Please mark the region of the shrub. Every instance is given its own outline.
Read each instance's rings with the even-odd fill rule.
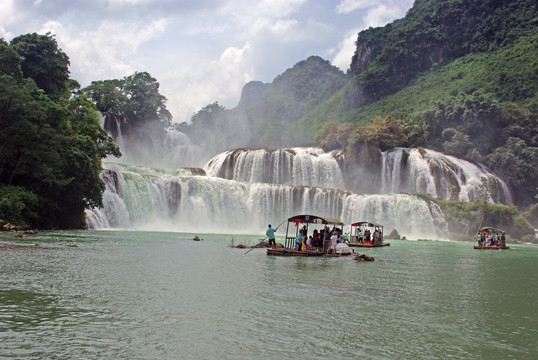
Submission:
[[[9,222],[15,225],[35,225],[38,217],[36,211],[38,204],[38,198],[36,194],[20,186],[0,186],[0,218],[4,221]]]

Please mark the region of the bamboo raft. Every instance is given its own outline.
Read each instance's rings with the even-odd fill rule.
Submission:
[[[474,249],[485,250],[497,250],[502,249],[500,250],[510,249],[510,247],[508,246],[479,246],[475,245],[474,248]]]
[[[474,245],[474,249],[483,250],[497,250],[502,249],[500,250],[510,249],[510,247],[506,245],[504,236],[505,232],[502,230],[491,227],[482,227],[479,231],[482,241],[477,243],[479,245]],[[502,236],[498,238],[496,243],[492,241],[493,234],[499,235],[499,232]],[[489,236],[493,244],[489,244],[485,239]]]
[[[376,223],[365,221],[359,221],[351,224],[350,238],[351,242],[347,244],[350,247],[361,247],[368,248],[390,246],[390,243],[383,243],[383,225]],[[369,233],[372,229],[378,232],[379,236],[378,240],[367,238],[363,241],[359,241],[359,233],[365,232],[368,228]]]
[[[375,244],[373,243],[365,243],[354,242],[346,244],[351,247],[363,247],[368,248],[379,247],[390,246],[390,243]]]
[[[312,257],[326,256],[327,257],[338,257],[352,254],[354,251],[344,244],[337,244],[336,248],[332,249],[330,242],[330,236],[329,225],[333,225],[333,230],[342,233],[343,223],[339,220],[320,216],[303,214],[293,216],[287,219],[288,224],[286,230],[285,243],[282,248],[273,248],[267,249],[267,255],[274,256],[289,256]],[[311,231],[313,227],[321,227],[320,232],[320,246],[314,247],[308,247],[305,249],[305,240],[301,234],[304,229],[304,235],[305,239],[310,225]],[[300,225],[304,225],[302,229]]]
[[[338,257],[343,256],[350,255],[352,254],[346,253],[341,254],[339,253],[325,253],[321,251],[313,250],[306,250],[300,251],[292,249],[282,248],[276,249],[267,249],[267,255],[278,256],[291,256],[314,257],[318,257],[322,256],[327,257]]]

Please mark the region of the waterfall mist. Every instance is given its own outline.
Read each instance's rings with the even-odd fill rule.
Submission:
[[[113,228],[212,233],[262,233],[268,223],[278,224],[291,215],[304,213],[337,218],[347,224],[358,221],[373,221],[384,224],[387,234],[394,229],[407,238],[447,238],[447,225],[442,211],[437,204],[413,193],[425,193],[448,200],[475,201],[483,177],[493,179],[497,185],[497,196],[490,202],[509,202],[511,197],[506,184],[482,165],[475,164],[430,150],[398,148],[385,152],[369,149],[368,156],[360,156],[352,162],[346,160],[347,154],[343,152],[325,152],[319,148],[244,149],[227,150],[228,144],[243,145],[251,135],[235,122],[234,131],[224,131],[232,123],[223,121],[219,127],[205,127],[202,116],[196,126],[183,129],[179,126],[167,129],[159,136],[148,136],[157,131],[153,128],[140,128],[126,136],[117,125],[116,138],[124,153],[123,164],[105,163],[101,176],[107,185],[103,197],[103,208],[87,210],[86,218],[89,229]],[[214,106],[210,112],[223,110]]]
[[[103,171],[102,176],[108,186],[103,197],[105,206],[101,209],[88,210],[87,219],[90,228],[125,228],[193,232],[258,233],[269,223],[277,224],[293,214],[309,213],[342,219],[346,224],[367,218],[386,223],[388,229],[393,226],[398,228],[400,233],[412,238],[432,236],[443,237],[446,230],[446,224],[439,208],[433,203],[412,195],[361,195],[342,190],[308,186],[242,182],[201,175],[194,175],[189,170],[173,171],[156,171],[148,168],[119,166],[110,164],[108,170]]]

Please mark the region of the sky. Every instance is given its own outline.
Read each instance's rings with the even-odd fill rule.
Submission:
[[[151,0],[0,0],[0,37],[9,42],[13,38],[26,33],[54,34],[59,46],[69,56],[71,77],[84,87],[97,80],[120,79],[137,71],[150,73],[160,83],[160,93],[168,99],[167,107],[174,117],[174,122],[189,121],[192,115],[206,105],[216,102],[230,110],[238,104],[243,86],[253,80],[269,83],[277,76],[312,55],[320,56],[345,72],[349,67],[359,31],[372,27],[382,26],[404,16],[413,4],[412,0]]]

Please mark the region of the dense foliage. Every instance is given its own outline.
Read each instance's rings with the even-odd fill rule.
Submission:
[[[121,79],[98,81],[93,81],[90,86],[84,88],[81,92],[86,95],[96,104],[97,108],[105,117],[105,128],[110,131],[116,137],[119,132],[127,136],[135,134],[140,130],[147,130],[148,125],[161,131],[171,124],[172,116],[165,106],[167,99],[159,93],[159,83],[148,72],[135,72],[134,74]],[[115,122],[120,118],[121,128],[115,127]]]
[[[74,84],[67,78],[69,59],[59,48],[51,35],[28,34],[15,38],[9,46],[4,40],[0,41],[0,133],[0,220],[16,224],[45,228],[79,228],[85,225],[84,208],[101,205],[104,184],[100,179],[101,159],[109,154],[120,155],[117,147],[102,128],[94,105],[83,96],[70,96],[69,90]]]
[[[364,91],[366,101],[376,100],[403,88],[421,72],[429,70],[432,65],[444,65],[467,54],[491,51],[514,43],[522,36],[535,35],[537,3],[532,0],[485,0],[481,1],[463,0],[436,1],[432,0],[417,0],[407,14],[405,18],[394,22],[381,29],[369,29],[359,33],[356,52],[352,60],[351,71]]]
[[[67,96],[69,73],[68,67],[70,63],[67,55],[59,48],[57,43],[53,36],[49,33],[43,36],[33,33],[16,37],[10,42],[11,48],[20,56],[20,66],[24,77],[33,79],[36,84],[40,89],[44,90],[51,100],[57,101],[63,96]]]

